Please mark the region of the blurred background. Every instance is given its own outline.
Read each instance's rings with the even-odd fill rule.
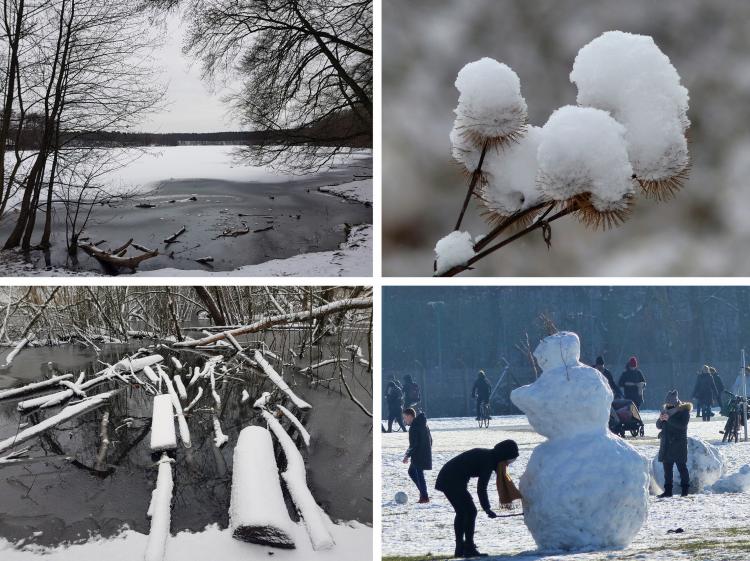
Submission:
[[[628,0],[470,0],[383,0],[383,274],[389,276],[431,276],[435,242],[452,230],[468,185],[452,160],[449,139],[458,94],[453,84],[458,71],[466,63],[487,55],[507,64],[519,74],[531,124],[542,126],[555,108],[576,102],[576,89],[568,78],[577,50],[604,31],[615,29],[652,36],[677,69],[690,93],[690,130],[692,169],[688,182],[676,198],[663,204],[640,198],[632,216],[623,226],[605,232],[589,230],[569,217],[552,224],[552,249],[548,250],[538,231],[480,261],[476,269],[463,275],[482,276],[679,276],[750,275],[750,260],[743,258],[750,240],[750,201],[746,189],[750,168],[750,3],[745,0]],[[473,201],[463,226],[476,236],[488,229]]]

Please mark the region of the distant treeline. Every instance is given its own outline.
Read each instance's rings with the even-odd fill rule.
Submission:
[[[234,144],[257,145],[280,144],[306,144],[344,146],[359,148],[372,147],[371,135],[359,127],[351,115],[344,115],[312,128],[270,131],[233,131],[202,133],[162,133],[105,131],[60,131],[60,146],[104,146],[108,147],[137,146],[175,146],[187,144]],[[14,119],[11,119],[9,141],[5,149],[12,150],[17,142],[19,150],[33,150],[39,148],[43,132],[43,119],[34,115],[26,115],[24,127],[19,135],[14,128]]]

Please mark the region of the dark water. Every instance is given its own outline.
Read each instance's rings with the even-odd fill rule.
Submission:
[[[364,160],[358,166],[339,168],[310,177],[302,177],[290,183],[245,183],[204,178],[164,181],[150,194],[112,206],[95,206],[84,235],[90,238],[88,244],[105,240],[99,247],[112,250],[133,238],[135,243],[160,252],[158,256],[142,262],[138,270],[153,270],[162,268],[228,270],[304,253],[335,250],[346,239],[348,226],[372,222],[372,207],[318,191],[318,187],[348,182],[371,170],[371,160]],[[55,210],[53,225],[53,247],[46,255],[37,250],[26,255],[26,259],[40,268],[51,266],[84,271],[107,272],[97,260],[80,250],[74,257],[67,254],[65,240],[65,214],[63,206]],[[251,229],[250,233],[236,237],[217,237],[225,231],[243,228],[243,222]],[[5,220],[0,226],[0,238],[5,238],[13,227],[12,220]],[[168,245],[163,241],[184,227],[186,231],[175,243]],[[208,256],[214,257],[211,268],[194,260]],[[156,204],[156,208],[135,208],[140,203]],[[141,253],[130,248],[128,257]],[[197,201],[188,200],[194,194]],[[270,230],[254,232],[272,226]]]
[[[106,462],[110,474],[104,478],[92,470],[100,443],[99,428],[104,408],[70,421],[21,446],[32,446],[31,457],[47,456],[51,459],[0,468],[0,536],[10,540],[48,545],[85,540],[88,536],[111,536],[125,525],[145,534],[150,530],[146,512],[157,475],[148,445],[152,398],[141,389],[131,387],[110,403],[110,446]],[[306,378],[297,375],[295,391],[314,407],[300,418],[313,437],[309,451],[300,446],[308,466],[308,480],[313,495],[333,519],[372,521],[372,421],[334,388],[310,387]],[[204,386],[204,396],[187,417],[193,444],[189,450],[178,445],[175,458],[172,533],[185,529],[199,531],[212,522],[227,526],[233,447],[242,428],[252,424],[265,424],[250,405],[261,392],[272,388],[256,375],[245,380],[220,382],[216,390],[222,397],[221,425],[230,442],[220,450],[214,447],[210,394]],[[8,371],[0,373],[0,388],[38,380],[53,369],[94,372],[102,369],[94,352],[76,346],[28,349],[20,353]],[[19,417],[15,401],[0,402],[0,439],[15,434],[20,422],[35,422],[59,410]],[[109,345],[98,358],[110,363],[144,345],[143,341],[132,345]],[[184,352],[178,357],[186,365],[203,365],[204,359],[198,353]],[[359,398],[371,403],[368,392],[352,385]],[[240,403],[243,387],[251,394],[250,402]],[[165,348],[151,348],[166,357],[172,352]],[[70,455],[76,462],[52,456]],[[287,374],[284,378],[292,385],[295,377]],[[189,400],[195,395],[196,387],[188,390]],[[94,393],[107,389],[107,385],[99,385]],[[276,453],[283,469],[283,454]],[[301,444],[294,431],[291,435]]]

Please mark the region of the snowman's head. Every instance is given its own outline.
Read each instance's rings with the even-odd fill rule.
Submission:
[[[533,353],[543,372],[534,383],[515,389],[511,394],[511,401],[527,415],[530,424],[537,432],[549,438],[561,438],[594,431],[606,432],[613,394],[603,376],[595,369],[579,363],[580,343],[578,336],[571,332],[560,332],[542,340]]]

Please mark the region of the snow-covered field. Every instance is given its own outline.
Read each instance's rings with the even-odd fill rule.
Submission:
[[[626,550],[577,552],[538,552],[521,516],[491,520],[480,511],[477,520],[476,542],[480,551],[489,553],[492,559],[521,561],[532,560],[577,560],[596,561],[613,559],[744,561],[750,558],[750,494],[701,494],[684,498],[660,499],[650,496],[647,522]],[[434,490],[434,482],[440,468],[448,459],[465,450],[475,447],[492,447],[495,443],[509,438],[518,441],[521,455],[509,470],[516,483],[525,470],[531,451],[545,439],[531,429],[525,416],[494,417],[489,429],[479,429],[472,418],[436,419],[429,420],[433,438],[433,471],[425,472],[432,503],[416,505],[417,493],[401,461],[408,442],[406,433],[382,434],[382,551],[384,557],[415,557],[421,559],[450,558],[453,550],[453,511],[443,494]],[[717,445],[724,456],[727,472],[731,474],[750,461],[750,443],[721,444],[721,430],[726,419],[717,414],[710,423],[692,418],[688,433]],[[643,438],[627,440],[649,459],[658,453],[656,422],[657,411],[642,411],[647,435]],[[592,493],[600,493],[603,501],[607,501],[608,475],[603,471],[599,479],[590,483]],[[509,514],[499,508],[497,495],[492,481],[488,492],[498,515]],[[398,491],[407,491],[410,501],[404,506],[395,503],[394,496]],[[520,505],[509,513],[520,514]],[[667,533],[681,527],[685,532]],[[474,488],[470,488],[477,502]]]
[[[210,525],[201,533],[182,532],[168,539],[164,561],[212,560],[231,561],[248,561],[266,559],[285,561],[306,561],[312,559],[324,561],[350,561],[356,559],[368,559],[372,549],[372,528],[355,521],[330,525],[336,544],[330,551],[313,551],[303,523],[294,525],[292,536],[296,544],[296,550],[283,550],[245,543],[232,538],[230,529],[221,530],[217,525]],[[4,561],[86,561],[134,561],[143,558],[148,536],[131,530],[126,530],[117,537],[106,540],[95,540],[81,544],[48,548],[32,546],[22,550],[0,538],[0,558]]]

